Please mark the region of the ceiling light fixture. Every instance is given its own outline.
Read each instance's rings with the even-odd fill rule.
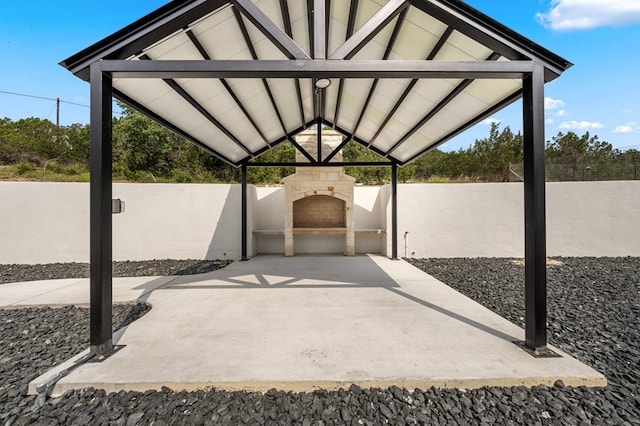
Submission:
[[[319,78],[321,79],[317,79],[314,84],[317,89],[324,89],[330,86],[331,84],[331,80],[327,78]]]

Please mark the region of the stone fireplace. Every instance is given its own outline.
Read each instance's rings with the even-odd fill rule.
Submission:
[[[284,178],[285,196],[285,218],[284,222],[285,256],[293,256],[295,252],[295,235],[344,235],[344,255],[355,255],[354,218],[354,178],[345,174],[342,167],[298,167],[295,174]],[[317,157],[317,131],[313,129],[299,133],[294,139],[313,157]],[[324,130],[322,136],[322,152],[325,159],[342,141],[343,135],[337,132]],[[296,151],[296,162],[308,162],[307,157]],[[342,153],[340,152],[332,158],[331,162],[342,162]]]

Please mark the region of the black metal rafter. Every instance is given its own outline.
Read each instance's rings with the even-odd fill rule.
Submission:
[[[279,1],[285,32],[291,39],[293,36],[291,22],[287,0],[279,0]],[[294,79],[299,110],[301,122],[304,126],[305,120],[304,107],[301,89],[300,80],[298,79]]]
[[[334,125],[333,128],[344,135],[350,140],[352,140],[365,147],[367,147],[367,142],[337,125]],[[373,146],[367,148],[374,152],[382,158],[384,158],[384,152],[381,150]],[[324,124],[331,126],[335,123],[331,123],[325,120]]]
[[[146,115],[170,130],[191,142],[206,152],[224,162],[233,166],[237,166],[238,164],[209,146],[195,137],[144,106],[127,95],[115,89],[113,91],[113,96],[133,108],[145,115]]]
[[[388,60],[389,56],[392,51],[407,14],[409,8],[405,8],[399,15],[392,33],[389,40],[385,51],[381,60]],[[374,79],[362,109],[351,133],[356,134],[375,92],[380,79]]]
[[[317,163],[317,159],[312,157],[309,153],[309,152],[304,149],[301,145],[297,143],[293,137],[288,137],[287,140],[304,156],[308,159],[310,163]]]
[[[284,55],[290,59],[310,59],[306,52],[296,44],[294,40],[285,33],[271,20],[250,0],[231,0],[235,9],[239,9],[245,17],[255,25]]]
[[[408,85],[394,106],[378,128],[370,140],[368,146],[372,145],[391,119],[393,117],[404,101],[411,92],[419,80],[414,77]],[[431,50],[425,59],[425,60],[430,61],[434,59],[435,57],[446,43],[448,39],[453,32],[453,28],[448,27],[443,33],[436,44]]]
[[[351,141],[351,137],[344,137],[343,141],[335,148],[333,150],[323,161],[324,163],[328,163]]]
[[[390,148],[384,156],[387,157],[405,142],[423,126],[450,103],[454,99],[468,87],[472,83],[476,80],[473,79],[465,79],[452,91],[448,94],[413,127]],[[500,56],[499,54],[493,53],[485,60],[490,61],[496,61]]]
[[[413,161],[432,150],[445,143],[454,137],[500,110],[511,104],[522,97],[521,90],[518,90],[495,105],[490,109],[476,116],[469,121],[443,137],[431,145],[421,150],[417,153],[413,155],[407,160],[399,163],[401,165],[405,165]]]
[[[194,98],[178,83],[172,79],[162,79],[172,90],[187,102],[197,111],[216,127],[235,144],[243,150],[248,156],[253,157],[252,151],[245,146],[238,138],[221,123],[205,108]],[[143,55],[139,58],[142,60],[152,60],[148,56]]]
[[[355,25],[355,21],[357,13],[359,2],[358,0],[352,0],[350,4],[349,14],[348,19],[346,32],[345,41],[350,39],[352,37]],[[335,125],[338,125],[341,102],[345,82],[342,77],[339,82],[338,93],[337,92],[336,104],[334,112],[333,121]]]
[[[252,151],[247,147],[228,129],[221,123],[205,108],[194,98],[178,83],[174,80],[170,79],[162,79],[166,84],[173,89],[174,92],[180,96],[217,128],[231,141],[245,152],[248,156],[253,157]]]
[[[249,50],[254,61],[259,61],[258,56],[247,29],[242,17],[238,9],[234,7],[233,10],[234,16]],[[266,92],[269,99],[285,135],[287,133],[285,124],[276,103],[272,92],[269,84],[266,78],[262,77],[261,79]]]
[[[371,18],[367,22],[361,26],[355,34],[348,35],[347,39],[334,53],[330,55],[330,59],[339,60],[350,59],[355,55],[399,14],[409,6],[408,0],[390,0]]]
[[[259,127],[251,115],[246,109],[234,91],[225,79],[220,79],[221,84],[224,86],[228,93],[233,99],[236,104],[253,127],[263,140],[266,145],[270,143]],[[212,59],[204,47],[200,42],[195,35],[191,30],[187,30],[186,33],[189,38],[199,52],[205,60],[210,60]]]

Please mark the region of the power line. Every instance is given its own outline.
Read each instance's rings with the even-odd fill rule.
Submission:
[[[89,108],[89,105],[86,105],[73,102],[57,98],[52,98],[46,97],[27,94],[0,90],[0,93],[12,95],[25,97],[45,100],[57,102],[57,101],[68,104],[82,107]]]

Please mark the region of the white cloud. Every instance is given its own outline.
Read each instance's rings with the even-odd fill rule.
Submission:
[[[558,110],[555,114],[556,117],[565,117],[571,115],[565,110]]]
[[[536,16],[537,20],[545,26],[555,30],[565,30],[588,29],[604,26],[614,26],[632,23],[640,23],[640,2],[637,0],[552,0],[550,9],[545,13],[538,13]]]
[[[632,113],[632,110],[628,108],[624,109],[620,111],[625,114],[629,114]]]
[[[545,97],[544,100],[544,106],[545,110],[553,110],[561,107],[564,106],[564,101],[558,99],[554,99],[550,97]]]
[[[613,133],[624,134],[634,133],[638,131],[640,131],[640,127],[637,122],[630,122],[623,125],[618,126],[614,129]]]
[[[567,122],[562,122],[559,127],[562,129],[575,130],[580,130],[599,129],[605,126],[601,123],[597,122],[581,121],[569,121]]]
[[[487,125],[500,124],[501,122],[501,120],[494,118],[488,118],[484,120],[483,119],[482,124]]]
[[[554,121],[552,118],[548,118],[547,120],[546,118],[546,123],[551,125],[552,123],[553,125]]]

